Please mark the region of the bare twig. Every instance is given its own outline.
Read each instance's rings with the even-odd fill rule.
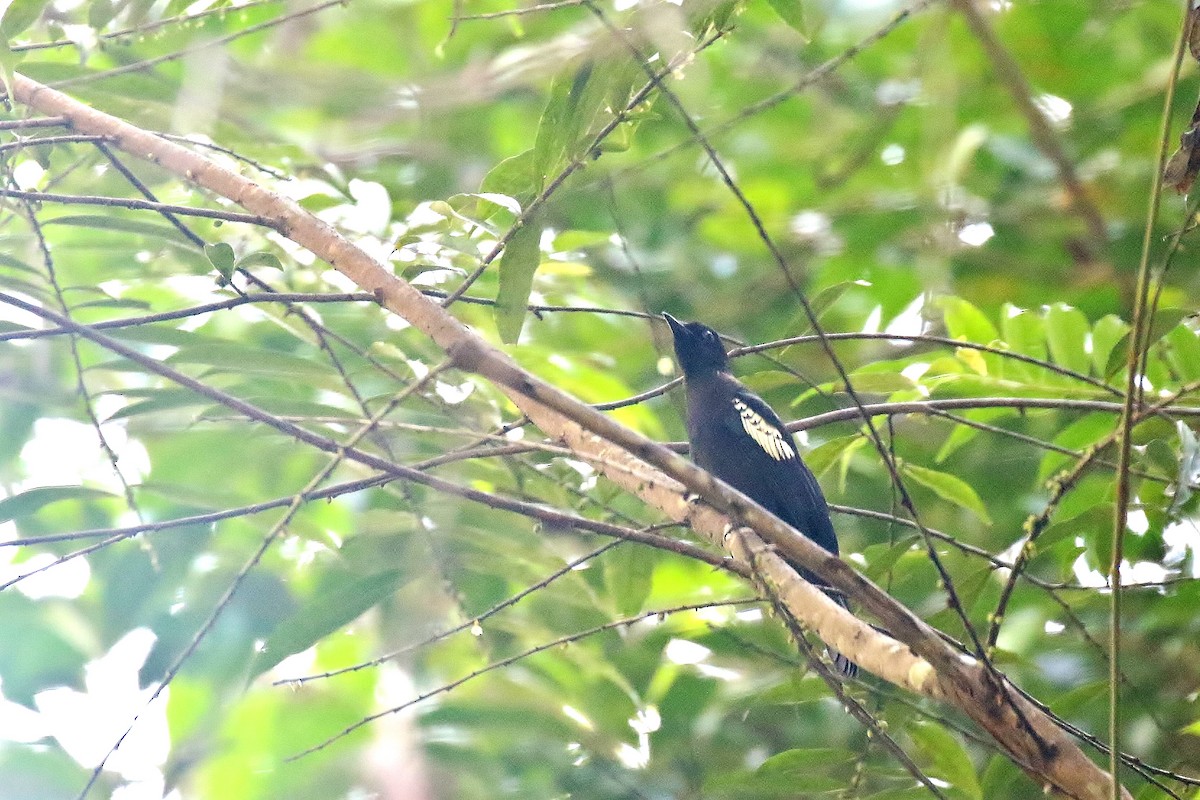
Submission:
[[[0,197],[7,197],[33,203],[59,203],[69,205],[90,205],[154,211],[164,213],[198,217],[255,225],[265,227],[272,227],[272,221],[261,216],[236,212],[159,203],[128,198],[60,194],[4,188],[0,188]]]
[[[752,604],[760,602],[756,597],[741,600],[721,601],[685,605],[649,611],[633,616],[607,622],[585,630],[563,636],[501,659],[475,670],[460,678],[420,694],[406,702],[362,718],[326,739],[286,759],[288,761],[294,761],[323,749],[334,742],[379,719],[402,711],[435,696],[449,692],[481,676],[526,659],[535,654],[576,642],[606,631],[629,627],[639,622],[683,612],[718,607]]]

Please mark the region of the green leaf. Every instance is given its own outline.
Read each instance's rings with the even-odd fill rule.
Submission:
[[[1101,412],[1093,412],[1081,416],[1067,425],[1061,427],[1053,439],[1054,443],[1063,447],[1074,449],[1081,449],[1094,445],[1107,438],[1112,432],[1116,423],[1112,414]]]
[[[262,649],[256,655],[250,675],[256,676],[276,665],[285,658],[306,649],[358,617],[396,591],[406,573],[400,570],[389,570],[357,580],[337,583],[334,587],[318,593],[305,602],[289,617],[281,622],[267,639]]]
[[[1019,786],[1024,784],[1026,779],[1017,766],[1004,755],[997,754],[991,758],[985,767],[980,781],[983,797],[1013,797],[1020,791]]]
[[[701,17],[692,25],[692,33],[697,40],[702,40],[707,38],[716,31],[726,31],[729,27],[731,18],[742,9],[742,0],[729,0],[717,4],[708,14]]]
[[[765,369],[745,374],[741,376],[743,382],[755,392],[763,395],[783,389],[793,390],[796,386],[798,380],[794,374],[778,369]],[[801,402],[799,398],[790,403],[793,408]]]
[[[541,182],[534,174],[534,151],[530,149],[517,155],[504,159],[491,169],[483,179],[480,186],[480,192],[501,195],[511,197],[519,201],[523,208],[540,192]]]
[[[179,238],[179,232],[174,227],[144,221],[112,216],[84,215],[65,215],[48,219],[42,224],[47,225],[65,225],[141,234],[160,238],[173,240]]]
[[[757,769],[758,774],[769,774],[789,776],[799,778],[814,772],[825,772],[836,766],[853,762],[856,757],[853,752],[844,749],[815,747],[811,748],[788,750],[774,755],[766,759]]]
[[[72,311],[76,310],[88,308],[127,309],[134,309],[142,311],[147,311],[151,308],[150,304],[143,301],[132,299],[126,299],[108,298],[98,300],[76,303],[71,304]]]
[[[1192,315],[1192,311],[1186,309],[1172,308],[1159,310],[1155,315],[1145,340],[1146,348],[1155,343],[1184,319]],[[1106,378],[1115,374],[1127,363],[1128,351],[1130,344],[1130,330],[1126,332],[1113,347],[1109,355],[1104,374]]]
[[[1053,440],[1055,444],[1075,450],[1083,450],[1105,439],[1112,431],[1115,421],[1111,414],[1093,413],[1082,416],[1062,429]],[[1038,468],[1037,481],[1041,482],[1049,479],[1049,477],[1074,464],[1075,459],[1060,452],[1046,451]]]
[[[605,580],[614,597],[618,612],[625,617],[640,613],[651,590],[654,568],[654,561],[644,548],[626,543],[607,555],[605,562]]]
[[[236,261],[235,269],[243,269],[256,266],[260,266],[277,269],[283,271],[283,266],[278,257],[268,251],[257,251],[249,254]]]
[[[1021,309],[1007,303],[1003,307],[1001,317],[1001,333],[1010,350],[1033,358],[1044,359],[1046,355],[1045,326],[1042,317],[1032,311]],[[1015,364],[1007,360],[1005,364]]]
[[[0,266],[7,267],[23,272],[39,276],[41,276],[41,271],[18,259],[10,253],[6,253],[0,252]],[[7,240],[10,237],[2,237]],[[9,246],[6,242],[5,246]]]
[[[916,786],[907,788],[896,788],[886,789],[880,792],[862,796],[864,800],[927,800],[930,796],[929,790],[921,784]]]
[[[4,522],[30,516],[49,504],[70,500],[82,501],[116,497],[113,493],[88,487],[63,485],[34,488],[0,500],[0,522]]]
[[[911,379],[898,372],[871,372],[867,371],[856,373],[850,376],[850,382],[856,392],[861,392],[890,395],[895,392],[907,391],[915,389],[916,385]]]
[[[1086,351],[1086,341],[1090,328],[1087,320],[1082,311],[1060,302],[1050,306],[1046,313],[1045,322],[1046,336],[1052,358],[1056,364],[1086,375],[1089,371],[1091,364],[1090,356]]]
[[[974,800],[982,800],[982,795],[977,776],[967,751],[957,739],[938,724],[915,721],[909,724],[907,730],[910,736],[924,755],[933,765],[927,770],[931,776],[944,780]]]
[[[861,435],[856,433],[847,436],[837,437],[823,443],[804,454],[803,458],[805,463],[814,474],[819,477],[841,459],[846,450],[862,439]]]
[[[230,280],[235,269],[235,254],[232,246],[224,242],[219,242],[212,244],[205,244],[204,249],[205,255],[221,276],[221,285],[227,284]]]
[[[1114,315],[1110,314],[1103,317],[1094,324],[1092,331],[1092,360],[1097,373],[1107,378],[1114,374],[1108,370],[1110,359],[1116,346],[1130,330],[1128,323]]]
[[[481,221],[504,220],[505,226],[514,222],[521,215],[521,203],[515,198],[508,195],[491,192],[472,192],[456,194],[447,201],[455,217],[472,225],[478,225]]]
[[[1110,519],[1109,525],[1102,525],[1089,528],[1084,537],[1087,547],[1087,553],[1092,562],[1092,566],[1103,574],[1107,575],[1112,563],[1113,553],[1113,525]],[[1128,530],[1123,535],[1128,536]]]
[[[125,341],[149,344],[163,344],[174,347],[197,346],[210,343],[221,345],[227,343],[219,339],[215,339],[198,332],[183,330],[164,324],[149,324],[147,325],[116,328],[106,332],[110,336]]]
[[[6,99],[14,96],[13,84],[16,65],[23,59],[23,53],[18,53],[13,51],[7,39],[0,39],[0,79],[3,83]]]
[[[540,120],[535,140],[533,163],[533,172],[539,183],[539,191],[547,178],[559,173],[577,156],[581,138],[586,134],[595,116],[604,106],[605,81],[595,62],[587,61],[572,74],[560,76],[553,84],[550,98]]]
[[[764,772],[742,773],[735,771],[720,773],[713,772],[717,776],[705,782],[702,793],[698,795],[707,798],[719,798],[731,800],[794,800],[798,798],[832,797],[846,788],[846,778],[841,776],[835,777],[811,773],[805,776],[802,794],[797,794],[797,776]]]
[[[362,417],[333,406],[308,400],[271,394],[252,394],[248,392],[243,395],[246,401],[267,412],[278,416],[303,417],[344,418],[349,422]],[[204,409],[198,416],[203,419],[209,417],[218,418],[228,413],[224,406],[216,405]],[[391,394],[381,399],[380,406],[392,398]]]
[[[904,533],[906,529],[902,529],[897,535],[894,544],[885,542],[868,546],[862,553],[868,565],[865,571],[865,575],[878,582],[882,582],[889,578],[888,573],[896,568],[897,563],[913,554],[913,548],[919,541],[919,536],[914,533]]]
[[[90,0],[88,19],[89,24],[95,31],[99,32],[113,20],[117,12],[113,4],[112,0]]]
[[[810,308],[819,321],[826,311],[833,307],[850,288],[863,285],[858,281],[843,281],[822,289],[810,298]],[[793,317],[783,330],[790,331],[789,335],[798,335],[794,332],[810,333],[813,327],[806,311],[800,310]],[[781,351],[781,355],[787,353],[793,346],[789,345]]]
[[[1141,446],[1137,458],[1139,463],[1143,464],[1148,471],[1164,476],[1176,476],[1182,463],[1171,443],[1161,438],[1153,438]],[[1180,426],[1186,430],[1191,431],[1184,426]]]
[[[906,463],[902,463],[902,472],[919,484],[933,491],[937,496],[970,512],[988,525],[992,523],[985,506],[979,496],[971,486],[961,479],[954,475]]]
[[[306,210],[314,214],[328,209],[344,205],[348,202],[344,196],[321,193],[316,193],[307,196],[298,201],[299,205]]]
[[[1174,327],[1164,338],[1167,345],[1166,359],[1183,382],[1191,382],[1200,379],[1200,338],[1197,333],[1185,324],[1181,324]]]
[[[554,240],[555,250],[562,251],[582,250],[596,247],[605,247],[611,243],[613,234],[609,231],[599,230],[567,230],[556,233]]]
[[[950,337],[980,344],[987,344],[998,339],[999,335],[995,327],[979,309],[969,302],[961,298],[947,296],[938,299],[937,304],[942,308],[945,322]]]
[[[1068,519],[1053,524],[1045,528],[1034,544],[1035,552],[1048,550],[1056,544],[1069,538],[1073,540],[1077,537],[1082,537],[1086,541],[1100,531],[1111,537],[1114,511],[1111,503],[1103,503],[1091,507],[1085,511]]]
[[[325,378],[330,376],[331,370],[325,363],[269,349],[251,347],[229,342],[207,342],[199,345],[182,347],[166,360],[171,363],[200,364],[228,370],[232,372],[314,378]]]
[[[542,231],[541,223],[529,219],[511,238],[499,260],[499,286],[494,309],[494,315],[500,339],[507,344],[516,343],[522,329],[535,274],[540,262],[540,242]]]
[[[87,643],[79,641],[78,631],[93,629],[82,627],[84,617],[72,615],[76,625],[64,625],[63,610],[47,603],[32,600],[15,590],[0,594],[0,641],[17,643],[21,645],[0,648],[0,672],[4,677],[4,695],[6,700],[32,706],[37,692],[56,686],[79,685],[83,681],[84,665],[95,655],[86,653]],[[54,796],[35,792],[21,791],[18,796]],[[45,758],[49,753],[41,753],[38,757]],[[6,765],[13,762],[6,756]]]
[[[0,38],[7,42],[22,33],[40,18],[45,7],[49,4],[49,0],[12,0],[3,11],[0,20]]]
[[[810,41],[806,23],[803,3],[798,0],[767,0],[778,16],[790,27],[799,33],[805,41]]]
[[[126,419],[155,412],[209,404],[209,400],[189,390],[182,389],[155,390],[153,394],[141,400],[129,404],[119,409],[108,417],[107,421]]]
[[[967,425],[956,425],[935,456],[935,463],[942,463],[961,447],[974,439],[981,431],[977,428]],[[964,416],[972,421],[984,423],[990,423],[996,419],[1007,416],[1013,413],[1010,409],[978,409],[966,412]]]

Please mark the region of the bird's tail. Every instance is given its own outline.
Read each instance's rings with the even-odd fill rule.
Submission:
[[[859,669],[857,665],[832,647],[827,646],[826,651],[838,672],[846,678],[852,678],[856,677]],[[842,593],[831,590],[826,590],[826,594],[832,599],[848,611],[851,611],[848,601]]]
[[[831,588],[809,571],[791,561],[787,562],[806,580],[818,586],[829,597],[848,611],[853,612],[845,595],[839,591]],[[859,669],[857,665],[832,647],[827,646],[826,651],[834,666],[841,675],[847,678],[853,678],[857,676]]]
[[[827,654],[833,662],[834,666],[840,674],[847,678],[853,678],[857,676],[859,668],[855,663],[851,661],[845,656],[836,650],[827,646],[826,650]]]

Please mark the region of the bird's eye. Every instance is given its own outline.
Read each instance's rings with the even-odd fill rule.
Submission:
[[[715,341],[716,335],[713,331],[709,330],[705,330],[703,335],[706,342],[710,342]]]

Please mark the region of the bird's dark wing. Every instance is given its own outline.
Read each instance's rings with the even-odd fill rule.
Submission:
[[[743,387],[734,394],[733,403],[737,413],[737,423],[769,460],[756,478],[765,482],[764,489],[775,497],[775,505],[779,516],[829,552],[837,555],[839,548],[824,496],[814,476],[798,455],[793,439],[774,410],[762,399]]]
[[[839,548],[824,496],[814,476],[801,459],[791,436],[776,413],[767,403],[740,384],[736,384],[731,396],[726,394],[723,400],[713,404],[721,433],[713,438],[703,437],[693,443],[693,456],[703,456],[703,464],[831,553],[837,556]],[[851,678],[857,674],[859,667],[833,648],[827,648],[829,655],[838,671]],[[805,579],[824,587],[823,582],[807,570],[785,558]],[[825,593],[848,610],[850,605],[841,593],[825,587]],[[713,410],[701,415],[703,419],[712,419]]]

